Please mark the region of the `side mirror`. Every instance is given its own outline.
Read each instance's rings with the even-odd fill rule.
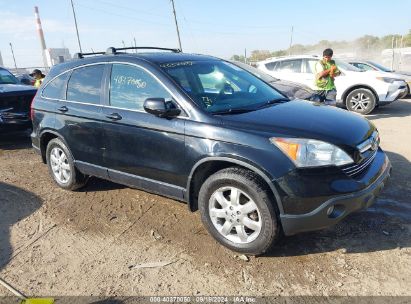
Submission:
[[[147,98],[144,103],[144,107],[145,111],[156,116],[163,118],[170,117],[174,117],[178,116],[181,112],[181,110],[176,107],[171,101],[167,102],[166,102],[164,98]]]

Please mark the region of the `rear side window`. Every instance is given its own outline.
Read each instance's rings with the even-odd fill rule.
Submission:
[[[67,91],[67,100],[87,103],[94,104],[100,104],[101,88],[101,83],[104,70],[104,65],[100,64],[76,69],[72,73],[68,84]]]
[[[65,73],[57,77],[48,83],[45,88],[44,88],[42,93],[43,97],[54,99],[66,99],[65,92],[66,94],[66,82],[68,78],[69,74],[68,72]]]
[[[315,74],[316,70],[316,68],[315,67],[318,62],[318,60],[306,60],[306,72],[308,73]]]
[[[148,98],[163,98],[166,100],[171,100],[171,95],[153,76],[144,70],[135,66],[120,64],[113,64],[112,68],[111,77],[110,100],[111,106],[125,109],[138,110],[144,111],[144,101]]]

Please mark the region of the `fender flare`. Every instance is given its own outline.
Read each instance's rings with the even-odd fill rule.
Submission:
[[[284,214],[284,210],[280,196],[276,188],[272,182],[272,180],[266,172],[262,169],[261,169],[256,165],[252,163],[242,160],[230,157],[224,156],[210,156],[203,158],[196,163],[191,170],[187,182],[186,190],[187,196],[186,200],[191,211],[190,195],[191,187],[191,183],[194,173],[199,166],[207,162],[218,161],[223,161],[242,166],[254,172],[264,180],[267,184],[274,195],[278,209],[280,214]]]

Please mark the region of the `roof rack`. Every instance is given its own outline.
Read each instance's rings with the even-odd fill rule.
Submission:
[[[93,52],[91,53],[75,53],[73,57],[75,59],[79,59],[84,58],[84,56],[100,55],[102,55],[106,53],[104,52]]]
[[[110,47],[106,50],[105,54],[110,55],[115,54],[118,52],[116,51],[131,50],[147,49],[154,50],[161,50],[170,51],[175,53],[179,53],[182,51],[179,49],[168,48],[154,47],[128,47],[118,48]]]

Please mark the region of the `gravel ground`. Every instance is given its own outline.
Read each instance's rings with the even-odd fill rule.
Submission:
[[[368,209],[351,215],[338,225],[322,231],[306,233],[283,239],[271,254],[261,257],[250,257],[248,261],[216,243],[203,227],[198,213],[190,213],[185,204],[92,177],[86,188],[78,192],[68,192],[58,188],[49,177],[46,167],[32,149],[26,132],[0,136],[0,276],[26,293],[32,295],[132,296],[143,295],[343,295],[411,295],[411,143],[411,98],[378,109],[367,117],[379,127],[383,146],[393,164],[393,175],[390,183],[381,194],[375,205]],[[159,263],[156,268],[139,268],[140,264]],[[0,296],[11,294],[0,288]]]

